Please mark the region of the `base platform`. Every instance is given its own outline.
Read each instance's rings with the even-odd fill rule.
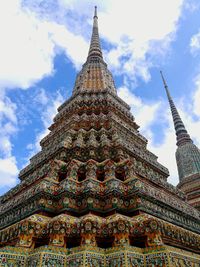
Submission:
[[[146,266],[151,267],[172,267],[176,266],[187,267],[200,267],[200,256],[194,253],[168,246],[164,246],[152,249],[140,248],[129,246],[104,249],[96,247],[84,246],[68,249],[51,246],[43,246],[35,249],[28,249],[13,247],[9,247],[1,248],[0,253],[0,266],[9,267],[54,267],[52,266],[61,267],[87,267],[96,266],[102,267],[106,266],[113,267],[122,266],[131,267],[135,266],[140,267]]]

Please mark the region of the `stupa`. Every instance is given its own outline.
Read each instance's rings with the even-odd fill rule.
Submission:
[[[72,96],[60,106],[52,124],[49,128],[49,134],[41,140],[41,151],[30,159],[30,164],[19,173],[20,183],[1,197],[0,202],[0,266],[18,266],[22,267],[53,266],[59,267],[76,266],[114,266],[149,266],[153,267],[180,266],[200,266],[200,213],[186,201],[186,197],[184,193],[167,182],[168,170],[157,161],[157,157],[147,149],[147,139],[141,135],[128,105],[118,97],[112,75],[108,69],[103,57],[99,39],[97,10],[95,9],[91,41],[88,56],[86,61],[76,78]]]
[[[179,182],[178,187],[186,194],[188,202],[193,206],[200,211],[200,151],[198,147],[194,143],[187,131],[170,94],[168,86],[163,76],[162,71],[161,74],[164,85],[169,103],[174,124],[174,128],[176,133],[177,144],[176,157],[177,166],[179,175]]]

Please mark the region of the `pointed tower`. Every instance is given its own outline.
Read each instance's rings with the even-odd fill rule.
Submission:
[[[19,173],[20,183],[0,198],[0,266],[25,266],[29,267],[44,266],[58,266],[62,267],[75,266],[109,266],[176,266],[180,263],[198,267],[200,260],[198,254],[200,250],[200,213],[185,202],[185,195],[167,182],[168,170],[157,161],[157,157],[147,149],[147,140],[138,131],[139,127],[136,123],[128,105],[118,97],[112,75],[103,59],[98,32],[97,10],[95,9],[93,28],[91,42],[87,59],[76,79],[72,96],[60,106],[52,124],[49,128],[50,132],[46,137],[41,140],[41,151],[30,159],[30,164]]]
[[[112,76],[111,72],[107,68],[107,64],[104,62],[101,47],[98,30],[98,24],[97,9],[95,6],[95,11],[93,19],[93,23],[92,34],[87,60],[79,74],[77,76],[73,92],[73,95],[81,94],[84,92],[105,92],[109,91],[111,93],[116,95],[116,90]]]
[[[161,75],[164,85],[168,99],[171,111],[175,129],[177,142],[176,158],[179,176],[179,182],[178,186],[182,191],[186,193],[189,203],[195,207],[200,210],[200,150],[193,143],[182,121],[173,101],[170,95],[168,87],[161,71]]]

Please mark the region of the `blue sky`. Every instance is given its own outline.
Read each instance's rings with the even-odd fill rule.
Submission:
[[[163,70],[172,95],[188,131],[196,144],[200,147],[200,43],[200,4],[198,0],[98,0],[94,1],[62,0],[8,0],[0,2],[0,31],[1,35],[0,50],[0,181],[0,195],[18,183],[18,171],[29,163],[29,158],[40,150],[39,142],[47,133],[58,106],[71,95],[76,74],[86,60],[90,39],[94,4],[98,6],[99,28],[104,58],[113,74],[119,96],[131,105],[132,111],[143,135],[149,139],[148,148],[158,156],[158,160],[170,170],[170,176],[168,181],[176,185],[178,181],[175,158],[176,141],[170,112],[166,97],[159,74],[159,69]]]

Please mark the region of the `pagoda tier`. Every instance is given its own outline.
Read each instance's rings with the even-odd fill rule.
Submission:
[[[1,197],[0,216],[0,266],[114,266],[200,266],[200,213],[187,203],[185,196],[181,191],[167,182],[168,170],[157,161],[157,157],[147,149],[147,141],[138,131],[139,127],[136,123],[128,105],[118,97],[112,75],[103,59],[98,32],[97,13],[95,8],[93,30],[89,52],[86,62],[76,79],[72,97],[60,106],[52,124],[49,128],[50,132],[41,142],[41,151],[31,158],[30,164],[19,173],[20,183],[14,188]]]

